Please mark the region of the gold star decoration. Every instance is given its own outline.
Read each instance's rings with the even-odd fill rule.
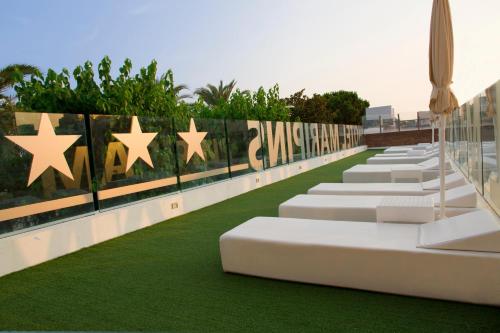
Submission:
[[[76,142],[81,135],[56,135],[47,113],[42,113],[37,135],[15,136],[5,136],[5,137],[33,155],[27,187],[29,186],[46,170],[51,166],[72,180],[74,180],[73,176],[66,159],[64,153],[68,148]]]
[[[197,132],[196,126],[193,118],[191,118],[190,123],[189,132],[178,132],[178,134],[188,145],[187,159],[186,163],[189,162],[194,153],[198,154],[202,160],[206,160],[201,146],[201,143],[207,134],[209,132]]]
[[[130,133],[113,133],[112,135],[128,147],[127,161],[126,168],[126,172],[130,169],[134,162],[139,158],[140,158],[147,164],[152,168],[154,168],[148,149],[148,146],[156,136],[159,133],[143,133],[140,126],[139,121],[137,116],[133,116],[132,120]]]

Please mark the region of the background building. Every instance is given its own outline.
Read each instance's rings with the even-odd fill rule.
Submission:
[[[366,120],[379,120],[379,116],[383,119],[394,119],[395,115],[394,114],[394,109],[392,105],[388,105],[386,106],[370,107],[365,109]]]

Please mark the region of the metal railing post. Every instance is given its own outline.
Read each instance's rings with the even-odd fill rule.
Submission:
[[[230,153],[230,144],[228,134],[227,125],[227,121],[225,117],[223,121],[224,123],[225,141],[226,146],[227,162],[228,168],[229,178],[232,178],[231,165],[232,163]]]
[[[177,183],[177,190],[180,191],[182,190],[181,182],[180,177],[180,166],[178,158],[177,143],[177,138],[176,123],[174,117],[172,117],[171,122],[172,126],[173,146],[173,150],[175,158],[175,164]]]
[[[92,132],[90,123],[91,121],[89,113],[84,113],[84,117],[85,135],[86,140],[90,174],[89,177],[91,180],[90,189],[92,193],[94,210],[98,212],[100,207],[99,204],[99,198],[97,193],[99,189],[98,184],[96,173],[94,154],[93,147],[92,136]]]

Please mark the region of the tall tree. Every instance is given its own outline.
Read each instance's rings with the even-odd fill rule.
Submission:
[[[334,123],[343,124],[360,124],[366,108],[370,105],[368,101],[359,98],[356,92],[348,91],[339,91],[326,93],[321,95],[315,94],[310,98],[305,95],[303,90],[293,94],[284,100],[287,104],[293,107],[291,113],[293,119],[300,120],[306,122]]]
[[[236,81],[234,79],[226,85],[224,85],[222,79],[217,87],[211,84],[207,84],[206,87],[202,87],[195,90],[195,94],[199,96],[207,105],[211,106],[215,106],[222,102],[227,102],[229,99],[236,85]]]
[[[334,115],[335,122],[346,124],[361,124],[363,115],[365,114],[365,109],[371,106],[369,102],[359,97],[356,92],[339,90],[341,91],[330,92],[323,95],[327,101],[328,108]]]

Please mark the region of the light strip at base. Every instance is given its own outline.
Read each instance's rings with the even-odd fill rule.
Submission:
[[[90,203],[93,201],[93,197],[91,193],[87,194],[78,195],[60,199],[46,201],[38,203],[31,204],[0,210],[0,221],[4,221],[21,217],[38,214],[59,209]]]

